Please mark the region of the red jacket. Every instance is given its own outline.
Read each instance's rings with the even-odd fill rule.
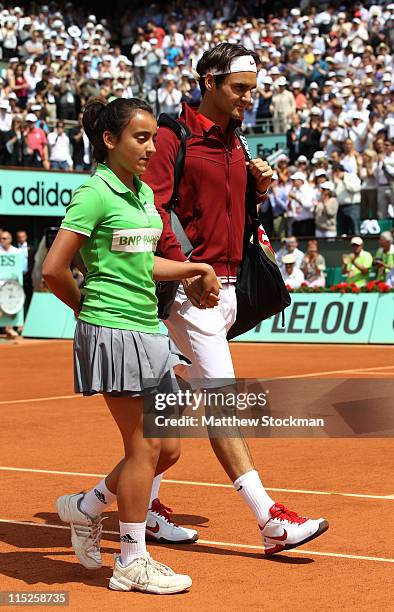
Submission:
[[[207,120],[202,122],[188,105],[184,105],[181,118],[191,130],[193,136],[188,140],[184,171],[179,186],[179,202],[176,211],[180,221],[194,249],[192,261],[211,263],[218,276],[235,277],[242,258],[243,237],[245,214],[245,196],[247,177],[244,153],[234,132],[238,122],[231,126],[227,140],[221,128]],[[184,262],[185,258],[182,252],[169,223],[169,216],[166,210],[173,191],[173,172],[179,141],[175,135],[168,127],[159,127],[156,144],[157,151],[152,157],[142,179],[154,190],[156,206],[162,218],[164,226],[158,249],[165,258]]]

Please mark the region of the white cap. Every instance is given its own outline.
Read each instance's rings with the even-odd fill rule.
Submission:
[[[78,38],[81,36],[81,32],[80,28],[76,25],[73,25],[69,27],[67,31],[69,35],[73,38]]]
[[[312,115],[317,116],[321,116],[322,112],[320,108],[316,106],[315,106],[311,108],[310,113]]]
[[[287,79],[283,76],[282,76],[278,78],[276,82],[278,86],[286,86],[287,82]]]
[[[313,83],[310,83],[309,88],[310,89],[319,89],[319,85],[315,82],[311,82]]]
[[[324,181],[320,186],[321,189],[325,189],[327,190],[334,191],[334,185],[332,181]]]
[[[295,264],[296,262],[296,258],[294,254],[287,254],[282,257],[282,263],[285,264]]]
[[[301,88],[300,82],[296,81],[295,80],[292,84],[292,88]]]
[[[382,81],[391,81],[392,79],[392,75],[389,73],[385,73],[384,75],[383,73]]]
[[[294,174],[290,176],[290,179],[293,180],[301,180],[304,182],[306,181],[306,177],[304,173],[300,172],[295,172]]]
[[[8,110],[9,109],[9,105],[7,101],[5,100],[0,100],[0,109]]]
[[[291,9],[290,14],[293,16],[300,16],[301,14],[301,13],[300,9],[296,8],[292,8],[294,9]]]
[[[359,246],[363,245],[363,241],[361,237],[353,237],[350,242],[351,246],[352,245],[354,244]]]
[[[38,118],[37,117],[34,113],[28,113],[25,118],[25,121],[28,122],[33,122],[33,123],[37,122]]]
[[[314,163],[322,159],[325,159],[326,157],[326,152],[324,151],[316,151],[313,156],[312,161],[312,163]]]
[[[324,175],[325,176],[327,174],[325,170],[323,169],[317,169],[315,172],[315,177],[319,177]]]
[[[305,155],[301,155],[297,158],[296,163],[296,164],[303,163],[308,163],[308,160],[306,156]]]
[[[270,70],[270,74],[273,75],[279,75],[281,74],[279,68],[277,66],[273,66]]]
[[[271,77],[269,76],[265,76],[262,78],[262,82],[263,84],[272,85],[273,81]]]

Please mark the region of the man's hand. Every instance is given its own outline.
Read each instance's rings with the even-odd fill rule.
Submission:
[[[185,279],[182,282],[185,293],[192,305],[200,309],[211,308],[215,307],[219,301],[219,291],[217,287],[213,284],[207,288],[206,283],[201,276],[196,276],[196,277]],[[209,294],[203,303],[202,300],[203,295],[209,289]],[[218,278],[217,282],[219,285],[219,290],[223,286]]]
[[[266,161],[258,158],[252,160],[248,163],[248,167],[249,171],[256,180],[256,189],[261,193],[265,193],[268,189],[270,185],[273,173],[272,169]]]

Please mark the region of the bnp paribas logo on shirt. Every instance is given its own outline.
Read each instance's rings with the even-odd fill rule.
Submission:
[[[161,234],[161,230],[153,228],[142,228],[140,229],[128,229],[114,230],[112,240],[112,244],[111,251],[128,252],[133,253],[155,251]]]

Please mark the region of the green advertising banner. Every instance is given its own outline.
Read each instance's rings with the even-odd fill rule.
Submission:
[[[286,326],[281,328],[281,315],[269,319],[253,330],[237,338],[233,342],[266,342],[331,343],[394,344],[394,293],[386,294],[333,294],[292,294],[292,305],[285,311]],[[27,337],[46,338],[73,338],[76,321],[72,311],[49,292],[34,294],[27,316],[23,335]],[[161,333],[167,334],[166,326],[161,321],[160,328]]]
[[[73,191],[87,179],[88,175],[80,173],[34,171],[20,170],[8,170],[0,169],[0,215],[39,216],[64,216],[66,207],[70,202]]]
[[[369,342],[373,344],[394,344],[394,293],[388,293],[378,296],[377,306],[374,323],[370,334]]]
[[[288,342],[311,343],[368,343],[371,333],[378,301],[381,296],[377,294],[350,294],[329,293],[325,294],[292,294],[292,304],[285,311],[285,327],[281,326],[281,314],[263,322],[253,330],[239,337],[235,341],[260,342]],[[392,329],[390,338],[389,342],[394,342],[394,335]]]
[[[259,135],[246,135],[246,137],[252,158],[260,157],[266,159],[282,149],[287,150],[286,138],[286,134],[282,133],[272,134],[267,135],[263,134]]]

